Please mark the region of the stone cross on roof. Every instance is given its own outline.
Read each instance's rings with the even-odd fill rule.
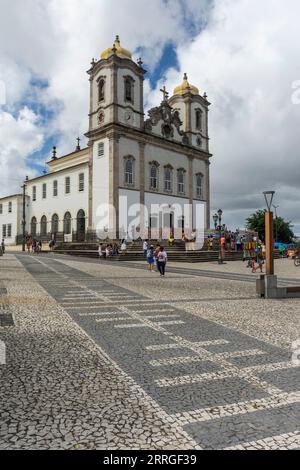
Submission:
[[[169,97],[169,93],[167,91],[165,86],[161,89],[160,90],[163,94],[163,101],[167,101]]]

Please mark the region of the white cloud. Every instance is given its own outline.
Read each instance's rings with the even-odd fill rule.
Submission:
[[[299,196],[299,166],[298,153],[300,145],[299,121],[300,115],[300,105],[296,106],[292,101],[292,83],[300,77],[299,52],[298,48],[300,3],[296,0],[290,0],[287,4],[280,1],[267,0],[263,2],[244,0],[221,0],[216,2],[207,27],[187,46],[180,46],[178,51],[181,73],[188,71],[190,82],[200,87],[202,93],[206,91],[211,102],[210,121],[211,150],[214,155],[212,162],[212,203],[215,209],[220,206],[224,209],[225,221],[242,225],[247,214],[258,207],[263,207],[264,203],[261,193],[264,189],[273,188],[277,191],[276,203],[280,205],[280,213],[300,225]],[[168,88],[172,89],[175,84],[174,72],[171,70],[167,78]]]
[[[211,151],[215,154],[212,163],[212,200],[214,208],[223,207],[226,221],[243,225],[245,215],[262,204],[261,190],[273,186],[278,192],[277,202],[280,206],[279,212],[300,224],[298,178],[299,121],[300,105],[292,104],[293,83],[300,78],[300,68],[298,48],[298,22],[300,7],[298,0],[289,0],[287,4],[279,0],[215,0],[213,11],[206,8],[210,0],[118,0],[111,2],[104,0],[26,0],[26,11],[22,0],[2,0],[0,23],[0,78],[6,82],[8,106],[0,112],[0,130],[1,134],[0,161],[2,193],[11,190],[11,184],[3,181],[3,175],[9,175],[9,161],[19,166],[21,180],[24,175],[27,158],[47,136],[62,133],[57,152],[70,151],[78,134],[87,131],[88,97],[88,78],[86,72],[92,56],[99,57],[100,51],[111,45],[116,34],[120,34],[122,43],[137,54],[136,47],[140,47],[145,62],[153,68],[160,57],[164,45],[172,41],[177,49],[181,73],[171,68],[166,75],[166,84],[170,91],[179,83],[184,72],[188,72],[190,82],[198,86],[202,92],[206,91],[212,103],[210,117]],[[46,79],[49,86],[41,90],[38,99],[47,109],[56,110],[55,117],[44,129],[33,116],[22,117],[23,99],[32,92],[31,80],[35,77]],[[151,92],[149,81],[145,81],[146,105],[156,105],[160,100],[159,86]],[[8,136],[15,144],[8,143]],[[204,24],[206,28],[199,34]]]
[[[1,0],[0,33],[0,79],[6,83],[7,106],[3,110],[10,115],[16,133],[20,131],[19,119],[14,119],[27,98],[33,94],[36,105],[42,105],[48,110],[54,112],[55,117],[48,122],[46,127],[36,126],[36,131],[39,136],[41,131],[44,138],[60,133],[61,137],[57,143],[59,155],[70,150],[75,144],[75,137],[87,131],[88,117],[89,83],[87,73],[92,56],[99,57],[101,51],[112,45],[116,34],[120,35],[123,45],[135,52],[137,47],[141,48],[144,60],[150,67],[154,67],[161,55],[164,45],[171,41],[177,44],[190,34],[184,27],[181,0],[172,0],[171,4],[162,0],[145,1],[135,0],[118,0],[111,2],[104,0],[26,0],[26,9],[23,0]],[[3,181],[3,175],[9,172],[7,155],[7,149],[5,154],[0,154],[2,174],[1,179],[2,194],[11,190],[11,183]],[[48,87],[40,89],[38,96],[32,86],[32,79],[42,79],[48,83]],[[4,117],[0,129],[3,140],[7,140],[7,130],[3,123]],[[23,132],[18,136],[12,132],[9,137],[17,141],[22,137],[28,139]],[[22,154],[24,162],[29,154],[24,151],[26,147],[30,153],[30,149],[25,142]],[[207,0],[200,0],[200,4],[204,4]]]
[[[33,171],[28,168],[28,164],[26,157],[41,148],[43,143],[43,134],[39,128],[37,115],[31,110],[26,107],[21,109],[16,118],[9,113],[5,112],[0,113],[0,126],[2,137],[0,140],[0,195],[6,195],[12,192],[20,192],[20,186],[26,175],[32,176]]]

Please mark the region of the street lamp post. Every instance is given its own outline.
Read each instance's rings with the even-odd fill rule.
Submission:
[[[277,210],[279,207],[279,205],[273,205],[273,207],[275,210],[275,234],[276,238],[275,241],[278,242],[278,221]]]
[[[217,214],[214,214],[213,218],[215,230],[217,230],[218,216]]]
[[[272,203],[274,197],[275,191],[264,191],[264,195],[267,207],[265,215],[265,233],[266,255],[266,275],[274,275],[274,246],[273,223],[273,212],[271,211]]]
[[[27,175],[24,184],[22,185],[23,193],[23,201],[22,222],[22,251],[25,252],[26,238],[26,181],[28,181],[28,177]]]
[[[219,251],[218,264],[223,264],[222,248],[221,241],[222,226],[221,224],[222,220],[222,216],[223,212],[220,208],[217,212],[219,227],[218,225],[219,231]]]

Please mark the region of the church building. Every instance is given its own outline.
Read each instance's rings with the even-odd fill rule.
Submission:
[[[203,214],[202,228],[208,228],[210,217],[210,183],[209,169],[211,155],[209,151],[208,118],[209,103],[206,94],[201,95],[196,87],[190,84],[185,73],[182,83],[174,89],[171,97],[163,86],[161,103],[144,114],[144,78],[145,72],[141,58],[136,62],[132,60],[132,54],[121,46],[118,35],[113,46],[102,53],[99,60],[93,60],[88,71],[90,87],[90,106],[86,148],[80,148],[79,138],[75,150],[68,155],[58,156],[55,146],[51,159],[47,163],[49,172],[35,178],[25,180],[25,211],[26,233],[43,240],[88,241],[105,238],[105,234],[113,239],[124,238],[132,231],[144,238],[148,238],[149,231],[157,230],[157,238],[167,238],[165,228],[177,230],[187,226],[193,230],[196,225],[195,219],[198,206]],[[22,194],[0,198],[0,237],[5,239],[7,244],[13,244],[22,238]],[[186,211],[184,207],[189,207],[189,215]]]

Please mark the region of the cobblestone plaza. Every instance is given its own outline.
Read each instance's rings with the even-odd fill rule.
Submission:
[[[38,256],[9,253],[0,259],[0,339],[6,346],[6,364],[0,364],[1,408],[0,449],[300,449],[300,366],[294,350],[300,337],[300,299],[276,300],[257,299],[255,292],[255,279],[239,261],[221,266],[211,263],[194,266],[169,262],[167,276],[164,280],[155,273],[147,272],[143,263],[102,262],[53,254]],[[279,260],[276,267],[282,285],[300,283],[298,271],[290,260]]]

